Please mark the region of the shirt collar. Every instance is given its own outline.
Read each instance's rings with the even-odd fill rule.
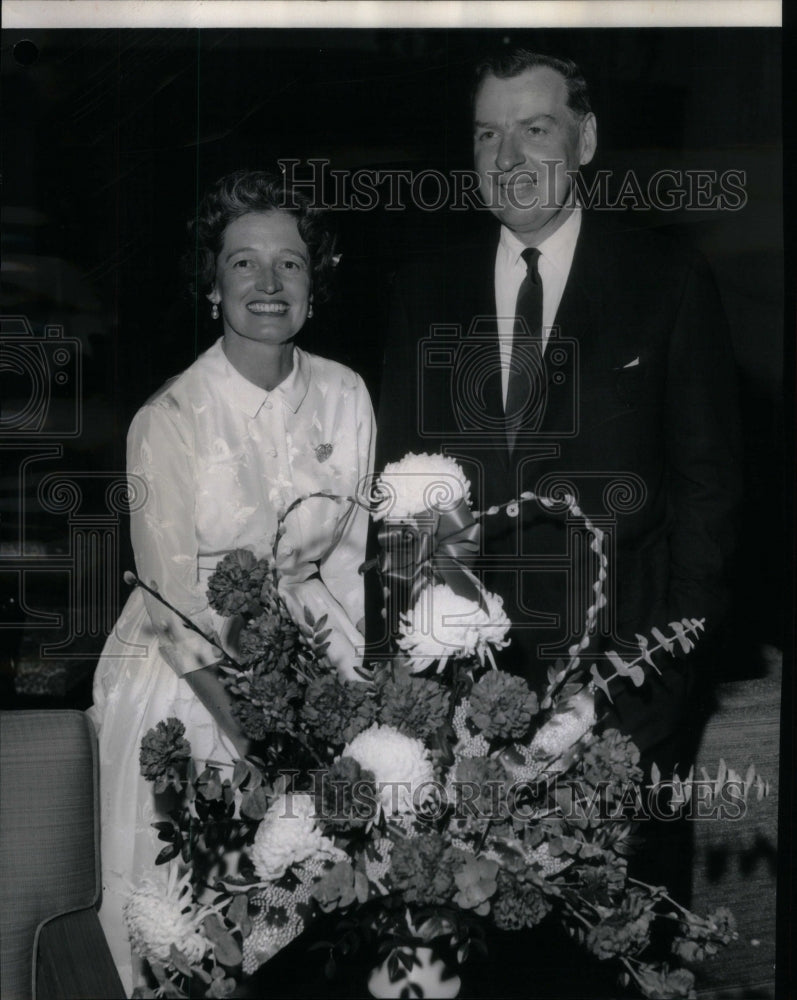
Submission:
[[[582,210],[578,204],[563,224],[555,231],[538,245],[541,256],[560,270],[566,270],[572,260],[577,239],[580,231]],[[525,269],[521,256],[526,247],[507,227],[502,225],[499,243],[500,252],[504,255],[505,262],[510,266],[520,265]]]
[[[310,363],[308,355],[296,346],[293,351],[293,366],[290,373],[275,389],[268,391],[256,385],[244,377],[227,359],[222,346],[223,338],[220,338],[208,353],[218,368],[220,373],[228,384],[228,398],[252,419],[256,416],[265,402],[271,398],[279,400],[295,414],[308,392],[310,376]]]

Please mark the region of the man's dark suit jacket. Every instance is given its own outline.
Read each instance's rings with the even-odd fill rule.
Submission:
[[[503,428],[495,312],[494,273],[498,228],[491,242],[415,263],[397,276],[391,306],[378,420],[377,469],[410,451],[445,452],[460,460],[471,481],[474,504],[479,510],[509,500],[524,490],[555,494],[558,484],[576,492],[581,509],[609,532],[611,566],[608,591],[611,612],[589,653],[636,642],[635,636],[685,617],[705,618],[708,632],[719,626],[727,612],[729,565],[734,545],[734,524],[740,493],[735,367],[718,292],[702,258],[655,234],[609,225],[585,212],[570,272],[546,350],[535,426],[523,432],[510,456]],[[530,503],[514,519],[503,513],[486,519],[483,541],[485,584],[503,595],[510,616],[527,627],[516,629],[506,665],[525,674],[534,686],[541,688],[546,664],[563,654],[581,628],[595,570],[591,563],[576,571],[585,536],[577,523]],[[692,667],[668,662],[663,675],[636,691],[622,681],[614,699],[620,726],[645,747],[666,739],[677,728]]]

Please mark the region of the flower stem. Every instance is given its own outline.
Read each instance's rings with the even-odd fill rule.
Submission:
[[[152,596],[176,615],[186,628],[196,633],[221,653],[223,658],[239,670],[243,670],[242,666],[210,635],[206,633],[184,614],[176,608],[155,589],[145,584],[133,571],[127,571],[124,576],[127,583],[141,588]]]

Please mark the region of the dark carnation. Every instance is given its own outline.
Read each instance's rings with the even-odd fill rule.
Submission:
[[[334,675],[326,675],[315,679],[307,686],[304,704],[301,709],[303,727],[315,737],[335,746],[343,746],[374,722],[377,708],[369,694],[369,685],[357,682],[344,682]]]
[[[719,940],[722,944],[729,944],[737,935],[737,927],[736,920],[732,912],[726,907],[720,907],[708,915],[706,919],[711,937],[715,940]]]
[[[487,739],[521,739],[528,733],[532,718],[539,710],[537,695],[532,692],[524,679],[498,670],[492,670],[485,673],[473,687],[470,694],[469,717]]]
[[[278,672],[269,672],[256,677],[250,682],[247,701],[236,702],[233,707],[233,712],[239,720],[246,735],[252,739],[263,739],[267,733],[289,733],[295,731],[296,719],[295,702],[301,697],[301,689],[295,681]]]
[[[497,891],[492,902],[492,916],[497,927],[504,930],[515,931],[536,926],[545,918],[552,908],[550,902],[533,882],[523,882],[510,872],[503,869],[498,872],[497,883]]]
[[[257,560],[249,550],[238,549],[225,555],[208,581],[207,595],[211,607],[224,617],[244,613],[251,609],[257,609],[264,582],[270,575],[269,562],[264,559]]]
[[[423,678],[405,675],[385,679],[379,686],[379,718],[381,723],[392,726],[404,734],[424,740],[433,734],[446,720],[448,709],[449,694],[439,682]]]
[[[629,736],[624,735],[613,729],[608,729],[585,749],[581,764],[582,771],[586,780],[596,787],[606,782],[618,792],[632,784],[638,784],[643,777],[639,762],[640,756],[639,751]]]
[[[394,844],[391,856],[391,878],[395,887],[402,892],[407,903],[422,905],[441,905],[451,900],[455,890],[454,874],[462,864],[460,853],[450,847],[440,835],[432,833],[400,840]]]
[[[260,706],[254,705],[248,702],[243,701],[234,703],[233,708],[233,713],[238,721],[245,736],[253,741],[262,741],[266,739],[271,731],[268,726],[269,719]]]
[[[696,994],[694,990],[694,976],[689,970],[683,969],[670,970],[666,965],[662,966],[646,964],[641,964],[636,968],[635,973],[640,982],[641,989],[646,997],[654,997],[663,1000],[676,1000],[676,998],[686,998],[694,1000]]]
[[[654,916],[650,908],[649,900],[641,894],[632,889],[622,901],[618,909],[590,930],[586,937],[586,947],[601,960],[613,958],[619,956],[636,956],[649,944],[649,929]]]
[[[589,902],[607,906],[612,905],[613,901],[625,886],[627,875],[627,861],[623,858],[606,854],[601,863],[595,865],[585,866],[579,870],[579,878],[581,885],[581,895]]]
[[[494,821],[503,819],[506,813],[507,773],[502,763],[494,757],[475,757],[461,760],[457,763],[454,773],[454,787],[456,795],[457,813],[461,818],[473,821],[486,820]]]
[[[171,783],[179,792],[181,779],[184,775],[186,762],[191,754],[190,743],[184,738],[185,726],[180,720],[174,717],[170,717],[153,727],[145,734],[142,740],[139,757],[141,774],[148,780],[156,783],[156,792],[162,792]]]
[[[376,791],[374,773],[363,769],[354,758],[343,756],[321,775],[315,786],[316,809],[318,817],[335,832],[349,830],[361,827],[376,817],[378,798]]]
[[[679,924],[680,935],[675,937],[671,945],[673,953],[683,960],[689,962],[702,961],[706,958],[717,953],[721,945],[727,945],[737,937],[735,918],[729,909],[721,907],[703,919],[693,914],[687,914]]]
[[[244,662],[249,663],[258,662],[268,668],[285,668],[305,646],[298,628],[288,615],[283,607],[279,605],[278,610],[268,611],[251,620],[241,631],[238,641],[239,651]]]

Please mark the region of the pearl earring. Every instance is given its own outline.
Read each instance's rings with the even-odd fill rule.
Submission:
[[[217,320],[220,314],[219,311],[218,304],[214,303],[213,302],[211,312],[211,316],[213,320]]]
[[[308,318],[312,318],[313,316],[313,306],[311,302],[308,309]]]

